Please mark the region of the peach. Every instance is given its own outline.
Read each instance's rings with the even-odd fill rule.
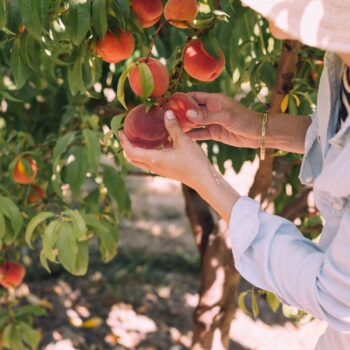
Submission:
[[[1,264],[0,267],[0,285],[7,289],[12,288],[18,287],[22,282],[26,272],[24,266],[16,262],[11,261],[7,261],[7,262]]]
[[[21,184],[28,184],[32,183],[35,179],[37,175],[38,170],[36,161],[28,156],[29,155],[26,155],[21,158],[18,158],[14,167],[13,174],[13,180],[18,183]],[[29,174],[28,175],[27,171],[29,167],[31,169],[31,173]]]
[[[188,28],[188,25],[186,23],[176,22],[177,21],[182,21],[190,23],[197,17],[198,11],[198,5],[196,0],[169,0],[165,6],[164,13],[166,20],[170,21],[172,25],[178,28]]]
[[[99,39],[96,46],[96,51],[101,58],[105,61],[111,63],[117,63],[122,61],[130,57],[134,51],[135,45],[133,35],[129,32],[123,32],[121,31],[117,34],[107,32],[104,39]]]
[[[159,61],[153,58],[141,58],[137,63],[146,63],[152,74],[154,82],[154,89],[152,93],[151,92],[151,97],[160,97],[164,95],[167,91],[169,87],[169,80],[170,80],[168,71],[166,67]],[[136,66],[129,74],[129,81],[132,89],[137,96],[142,96],[142,90],[139,67]]]
[[[184,68],[187,73],[192,77],[200,81],[207,82],[213,81],[218,78],[225,68],[225,57],[221,50],[218,54],[220,58],[216,58],[209,54],[204,47],[201,39],[196,39],[188,44],[185,52],[184,63]]]
[[[129,112],[124,123],[124,130],[125,134],[131,143],[136,146],[147,149],[157,149],[164,145],[168,139],[168,133],[165,127],[164,120],[164,111],[160,108],[154,106],[147,112],[145,107],[143,104],[136,107]]]
[[[34,184],[32,185],[31,186],[30,191],[28,197],[29,204],[30,203],[36,203],[41,201],[45,196],[45,192],[41,186]]]
[[[161,0],[131,0],[131,7],[133,11],[139,19],[143,28],[148,28],[152,26],[159,21],[162,15],[163,9],[163,5]]]
[[[186,132],[197,126],[196,124],[195,124],[186,117],[186,112],[189,110],[198,110],[200,107],[194,99],[188,95],[184,93],[179,92],[172,95],[169,99],[163,106],[164,110],[172,110],[174,113],[182,129]]]

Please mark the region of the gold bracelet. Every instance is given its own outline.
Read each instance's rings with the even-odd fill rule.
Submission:
[[[266,140],[267,128],[269,116],[268,112],[264,112],[262,116],[262,142],[260,150],[260,156],[261,160],[265,160],[266,146]]]

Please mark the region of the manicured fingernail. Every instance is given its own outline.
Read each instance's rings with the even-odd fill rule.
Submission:
[[[195,110],[188,110],[186,113],[187,117],[193,120],[199,120],[200,118],[199,112],[198,114]]]
[[[171,110],[167,110],[169,111],[166,111],[165,116],[168,120],[172,120],[171,121],[175,119],[175,115]]]

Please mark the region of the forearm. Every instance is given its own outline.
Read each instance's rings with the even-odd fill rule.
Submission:
[[[201,177],[194,189],[226,222],[229,222],[231,212],[233,207],[240,197],[240,196],[225,180],[215,169],[211,164],[208,168],[201,172]]]
[[[276,149],[289,152],[304,154],[304,145],[305,141],[306,133],[311,123],[311,117],[294,116],[286,114],[281,114],[273,113],[269,115],[269,120],[267,128],[267,135],[266,142],[267,148]]]

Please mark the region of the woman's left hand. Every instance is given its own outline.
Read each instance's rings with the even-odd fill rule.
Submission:
[[[134,146],[130,143],[125,134],[121,131],[119,135],[125,152],[128,159],[136,166],[140,168],[157,174],[166,177],[177,180],[198,191],[205,185],[206,173],[209,177],[213,168],[201,147],[183,132],[177,121],[176,117],[172,111],[165,112],[165,125],[172,140],[172,147],[159,150],[148,150]]]

